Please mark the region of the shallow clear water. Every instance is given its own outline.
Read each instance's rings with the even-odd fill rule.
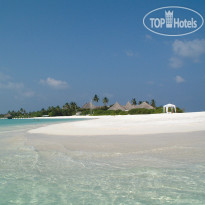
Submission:
[[[3,131],[8,130],[24,129],[26,125],[27,127],[28,125],[32,126],[41,125],[45,124],[45,125],[53,123],[57,123],[70,122],[75,121],[86,120],[88,120],[83,118],[79,119],[71,118],[73,119],[66,119],[55,118],[57,119],[51,118],[46,118],[42,119],[38,118],[30,118],[26,119],[0,119],[0,132]]]
[[[203,159],[196,162],[187,160],[182,160],[170,158],[159,154],[155,154],[147,152],[137,153],[123,153],[88,151],[88,152],[67,150],[66,152],[61,152],[54,150],[39,150],[32,146],[25,145],[28,135],[25,131],[8,132],[0,135],[0,205],[15,204],[54,204],[62,205],[65,204],[106,204],[150,204],[154,205],[167,204],[205,204],[205,166],[203,153],[197,157]]]

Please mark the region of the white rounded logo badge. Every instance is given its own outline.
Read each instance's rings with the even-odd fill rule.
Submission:
[[[144,26],[150,31],[156,34],[162,35],[165,36],[182,36],[190,34],[195,32],[200,29],[203,25],[204,24],[204,20],[201,14],[196,11],[189,8],[182,7],[176,6],[170,6],[166,7],[162,7],[151,11],[144,16],[143,21]]]

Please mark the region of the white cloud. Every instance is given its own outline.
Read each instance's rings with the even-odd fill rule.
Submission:
[[[128,50],[124,52],[126,53],[125,54],[129,57],[138,56],[138,54],[133,52],[134,51]]]
[[[180,76],[176,76],[175,79],[176,83],[181,83],[185,82],[184,78],[183,78]]]
[[[187,41],[175,40],[172,45],[173,52],[173,56],[169,59],[169,63],[170,67],[175,68],[179,68],[183,66],[187,60],[190,60],[195,63],[199,62],[201,57],[205,52],[205,39],[195,39],[193,40]]]
[[[0,72],[0,89],[16,90],[19,90],[24,88],[24,84],[20,82],[14,82],[10,79],[12,79],[11,76],[5,74]]]
[[[10,76],[0,72],[0,81],[5,81],[11,79],[11,77]]]
[[[32,97],[35,95],[35,92],[31,91],[25,91],[27,92],[22,92],[22,95],[25,97],[29,97],[27,98]]]
[[[151,40],[152,38],[152,36],[151,36],[147,34],[146,36],[145,34],[146,39],[147,39]]]
[[[183,61],[178,57],[171,57],[169,60],[169,65],[173,68],[179,68],[183,66]]]
[[[9,91],[14,91],[17,96],[26,97],[32,97],[36,94],[32,91],[30,90],[27,90],[27,89],[23,83],[13,82],[2,82],[4,83],[0,83],[0,89],[11,90]]]
[[[198,62],[201,56],[201,55],[205,53],[205,39],[200,39],[202,40],[196,39],[195,40],[189,41],[185,41],[175,40],[172,46],[173,48],[174,54],[178,56],[186,58],[190,58],[194,60],[196,62]]]
[[[24,84],[23,83],[9,82],[2,82],[4,83],[0,83],[0,89],[4,89],[15,90],[19,90],[24,88]]]
[[[44,84],[56,89],[63,89],[68,87],[68,85],[66,81],[57,80],[49,77],[45,80],[40,79],[42,80],[40,80],[40,84]]]
[[[148,81],[147,84],[152,85],[156,84],[155,83],[154,81]]]
[[[0,89],[5,90],[8,92],[10,92],[12,96],[14,93],[14,97],[20,99],[21,99],[25,97],[32,97],[36,94],[35,93],[27,88],[24,84],[25,83],[20,82],[16,82],[11,79],[13,79],[12,77],[7,75],[3,73],[0,73]]]

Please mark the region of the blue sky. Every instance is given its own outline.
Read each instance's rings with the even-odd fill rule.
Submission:
[[[150,0],[128,0],[91,0],[84,1],[42,0],[18,1],[6,0],[0,2],[0,113],[5,113],[9,110],[16,110],[22,107],[29,111],[36,110],[50,106],[62,105],[66,102],[75,101],[80,105],[91,100],[94,94],[98,94],[101,99],[107,95],[110,103],[118,102],[123,104],[135,97],[138,101],[155,99],[158,106],[167,103],[173,103],[187,111],[200,111],[205,110],[205,97],[204,93],[205,81],[205,26],[195,33],[186,36],[176,37],[161,36],[148,31],[143,24],[143,17],[150,11],[159,7],[176,5],[190,8],[196,10],[205,18],[205,7],[204,0],[189,1],[161,0],[156,1]]]

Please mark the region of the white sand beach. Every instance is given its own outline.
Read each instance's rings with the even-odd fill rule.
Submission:
[[[38,128],[30,130],[29,133],[34,134],[39,134],[71,136],[89,136],[122,135],[142,135],[149,134],[172,133],[181,133],[199,131],[205,131],[205,112],[194,112],[192,113],[185,113],[163,114],[135,115],[115,116],[97,116],[95,117],[91,116],[79,117],[73,116],[67,118],[85,118],[90,120],[71,122],[62,123]]]
[[[137,115],[121,116],[112,116],[84,117],[90,120],[63,123],[51,125],[30,130],[26,143],[29,146],[35,147],[35,149],[42,152],[54,151],[69,153],[75,151],[82,153],[93,153],[94,151],[96,157],[99,155],[95,153],[106,153],[106,156],[111,154],[129,153],[157,155],[169,159],[190,160],[194,162],[202,160],[205,153],[204,147],[205,145],[205,112],[198,112],[194,113],[168,114]]]

